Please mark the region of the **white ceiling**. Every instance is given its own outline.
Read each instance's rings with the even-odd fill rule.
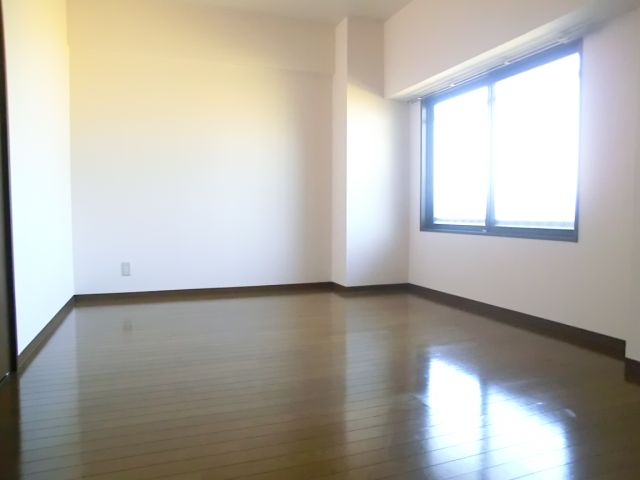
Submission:
[[[187,0],[219,7],[232,8],[251,12],[262,13],[326,22],[336,23],[348,15],[374,18],[386,20],[412,0]]]

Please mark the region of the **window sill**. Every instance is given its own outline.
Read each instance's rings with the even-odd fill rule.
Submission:
[[[463,234],[469,235],[526,239],[558,241],[576,243],[578,242],[578,234],[577,230],[530,229],[526,228],[500,227],[489,228],[448,225],[433,225],[429,226],[422,226],[420,232]]]

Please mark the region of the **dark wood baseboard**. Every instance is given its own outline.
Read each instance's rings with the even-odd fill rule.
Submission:
[[[97,305],[127,303],[166,302],[186,300],[244,297],[270,295],[283,295],[307,292],[320,292],[333,291],[335,285],[330,282],[290,284],[257,286],[174,290],[131,292],[96,294],[86,294],[76,295],[76,302],[80,305]]]
[[[71,297],[66,303],[54,316],[41,331],[18,356],[18,372],[21,372],[25,370],[38,353],[44,346],[64,320],[73,309],[75,302],[75,297]]]
[[[626,342],[620,339],[597,333],[580,328],[503,308],[438,291],[415,285],[410,285],[410,291],[433,301],[450,306],[520,328],[570,343],[582,347],[619,359],[624,359]]]
[[[283,295],[307,292],[333,292],[343,295],[356,295],[378,293],[376,294],[386,293],[407,292],[410,284],[394,284],[348,287],[332,282],[320,282],[316,283],[290,284],[258,286],[217,288],[173,290],[112,293],[100,294],[86,294],[76,295],[76,302],[80,305],[98,305],[124,303],[154,302],[204,299],[225,298],[270,295]]]
[[[625,379],[629,382],[640,384],[640,362],[632,359],[626,358],[625,361]]]
[[[410,285],[405,283],[403,284],[388,284],[378,285],[356,286],[349,287],[334,282],[332,283],[333,291],[336,293],[347,296],[362,295],[408,292]]]

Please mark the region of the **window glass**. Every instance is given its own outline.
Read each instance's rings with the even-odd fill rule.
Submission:
[[[575,54],[496,82],[494,89],[493,118],[493,178],[495,217],[496,225],[503,226],[574,229],[578,174],[580,107],[580,56]]]
[[[434,108],[433,163],[433,173],[434,181],[433,196],[434,222],[441,224],[474,225],[483,225],[485,221],[488,192],[489,138],[489,119],[487,107],[489,99],[488,88],[482,87],[440,102]]]

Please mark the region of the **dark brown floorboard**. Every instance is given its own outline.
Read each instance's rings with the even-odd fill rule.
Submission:
[[[22,375],[0,389],[2,416],[0,427],[0,479],[156,479],[190,480],[383,479],[635,479],[640,478],[640,387],[624,382],[622,361],[401,291],[351,295],[314,290],[238,297],[137,299],[109,302],[98,299],[76,306]]]

